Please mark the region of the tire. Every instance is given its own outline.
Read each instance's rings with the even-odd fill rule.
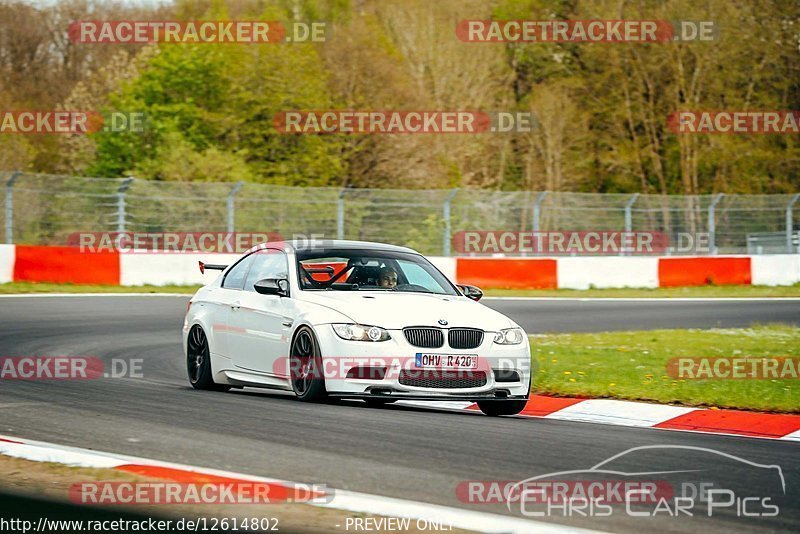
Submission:
[[[396,399],[389,399],[369,398],[365,398],[366,405],[372,408],[382,407],[382,406],[396,402]]]
[[[215,383],[212,376],[212,372],[210,354],[208,340],[204,331],[198,324],[191,328],[187,341],[187,372],[190,383],[194,389],[202,390],[223,391],[228,391],[230,386]]]
[[[289,363],[290,371],[290,380],[294,393],[299,400],[306,402],[319,402],[325,399],[327,395],[323,373],[322,358],[319,344],[312,330],[307,325],[298,329],[291,346]]]
[[[491,401],[478,401],[477,403],[479,408],[485,415],[492,416],[505,416],[516,415],[524,409],[527,403],[527,400],[517,400],[497,401],[493,400]]]

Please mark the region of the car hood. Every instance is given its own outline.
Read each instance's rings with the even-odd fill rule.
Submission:
[[[340,312],[360,324],[379,326],[388,329],[399,329],[410,326],[428,326],[441,327],[439,320],[446,320],[448,327],[469,327],[492,331],[517,326],[504,315],[466,297],[417,293],[402,293],[374,291],[329,291],[323,292],[303,291],[302,300],[324,306]]]

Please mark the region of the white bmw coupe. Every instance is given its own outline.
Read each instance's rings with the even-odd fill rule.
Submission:
[[[489,415],[513,415],[523,410],[529,395],[531,376],[529,341],[524,331],[507,317],[477,302],[483,294],[474,286],[455,286],[426,258],[411,249],[383,244],[351,241],[281,242],[255,246],[230,266],[200,264],[201,269],[217,269],[223,272],[211,283],[200,289],[191,299],[183,327],[183,341],[189,379],[193,388],[224,391],[231,388],[258,387],[291,391],[302,401],[318,401],[328,397],[364,399],[370,405],[381,405],[402,399],[425,400],[467,400],[477,402],[479,409]]]

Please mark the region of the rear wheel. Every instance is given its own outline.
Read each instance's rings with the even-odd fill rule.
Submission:
[[[520,400],[500,401],[492,400],[490,401],[478,401],[478,407],[483,413],[489,416],[506,416],[515,415],[521,412],[525,407],[528,401],[524,400]]]
[[[298,399],[307,402],[317,402],[326,398],[327,394],[324,381],[322,362],[319,344],[312,330],[304,326],[299,329],[292,344],[290,354],[290,377],[293,390]]]
[[[194,325],[190,331],[187,342],[187,371],[190,382],[193,388],[203,390],[226,391],[230,389],[230,386],[217,384],[213,381],[211,365],[209,345],[207,337],[203,329],[198,325]]]

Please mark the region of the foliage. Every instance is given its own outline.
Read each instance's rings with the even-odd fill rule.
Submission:
[[[475,187],[496,189],[678,194],[795,192],[800,184],[800,146],[793,135],[676,135],[667,127],[667,115],[678,110],[800,110],[800,3],[777,0],[666,0],[662,2],[601,0],[186,0],[150,6],[67,0],[41,8],[17,1],[0,5],[0,101],[5,109],[83,108],[144,112],[148,119],[146,132],[103,132],[87,137],[38,136],[0,143],[0,168],[112,176],[132,175],[159,180],[236,180],[285,185],[350,185],[358,187],[419,188]],[[325,109],[522,111],[536,114],[538,127],[528,133],[465,135],[284,135],[275,131],[272,121],[279,111]],[[279,20],[285,23],[326,21],[328,38],[322,43],[246,45],[87,46],[70,42],[65,33],[70,20],[122,20],[132,18],[158,20]],[[455,38],[455,24],[464,19],[587,19],[706,20],[720,28],[713,42],[616,43],[464,43]]]

